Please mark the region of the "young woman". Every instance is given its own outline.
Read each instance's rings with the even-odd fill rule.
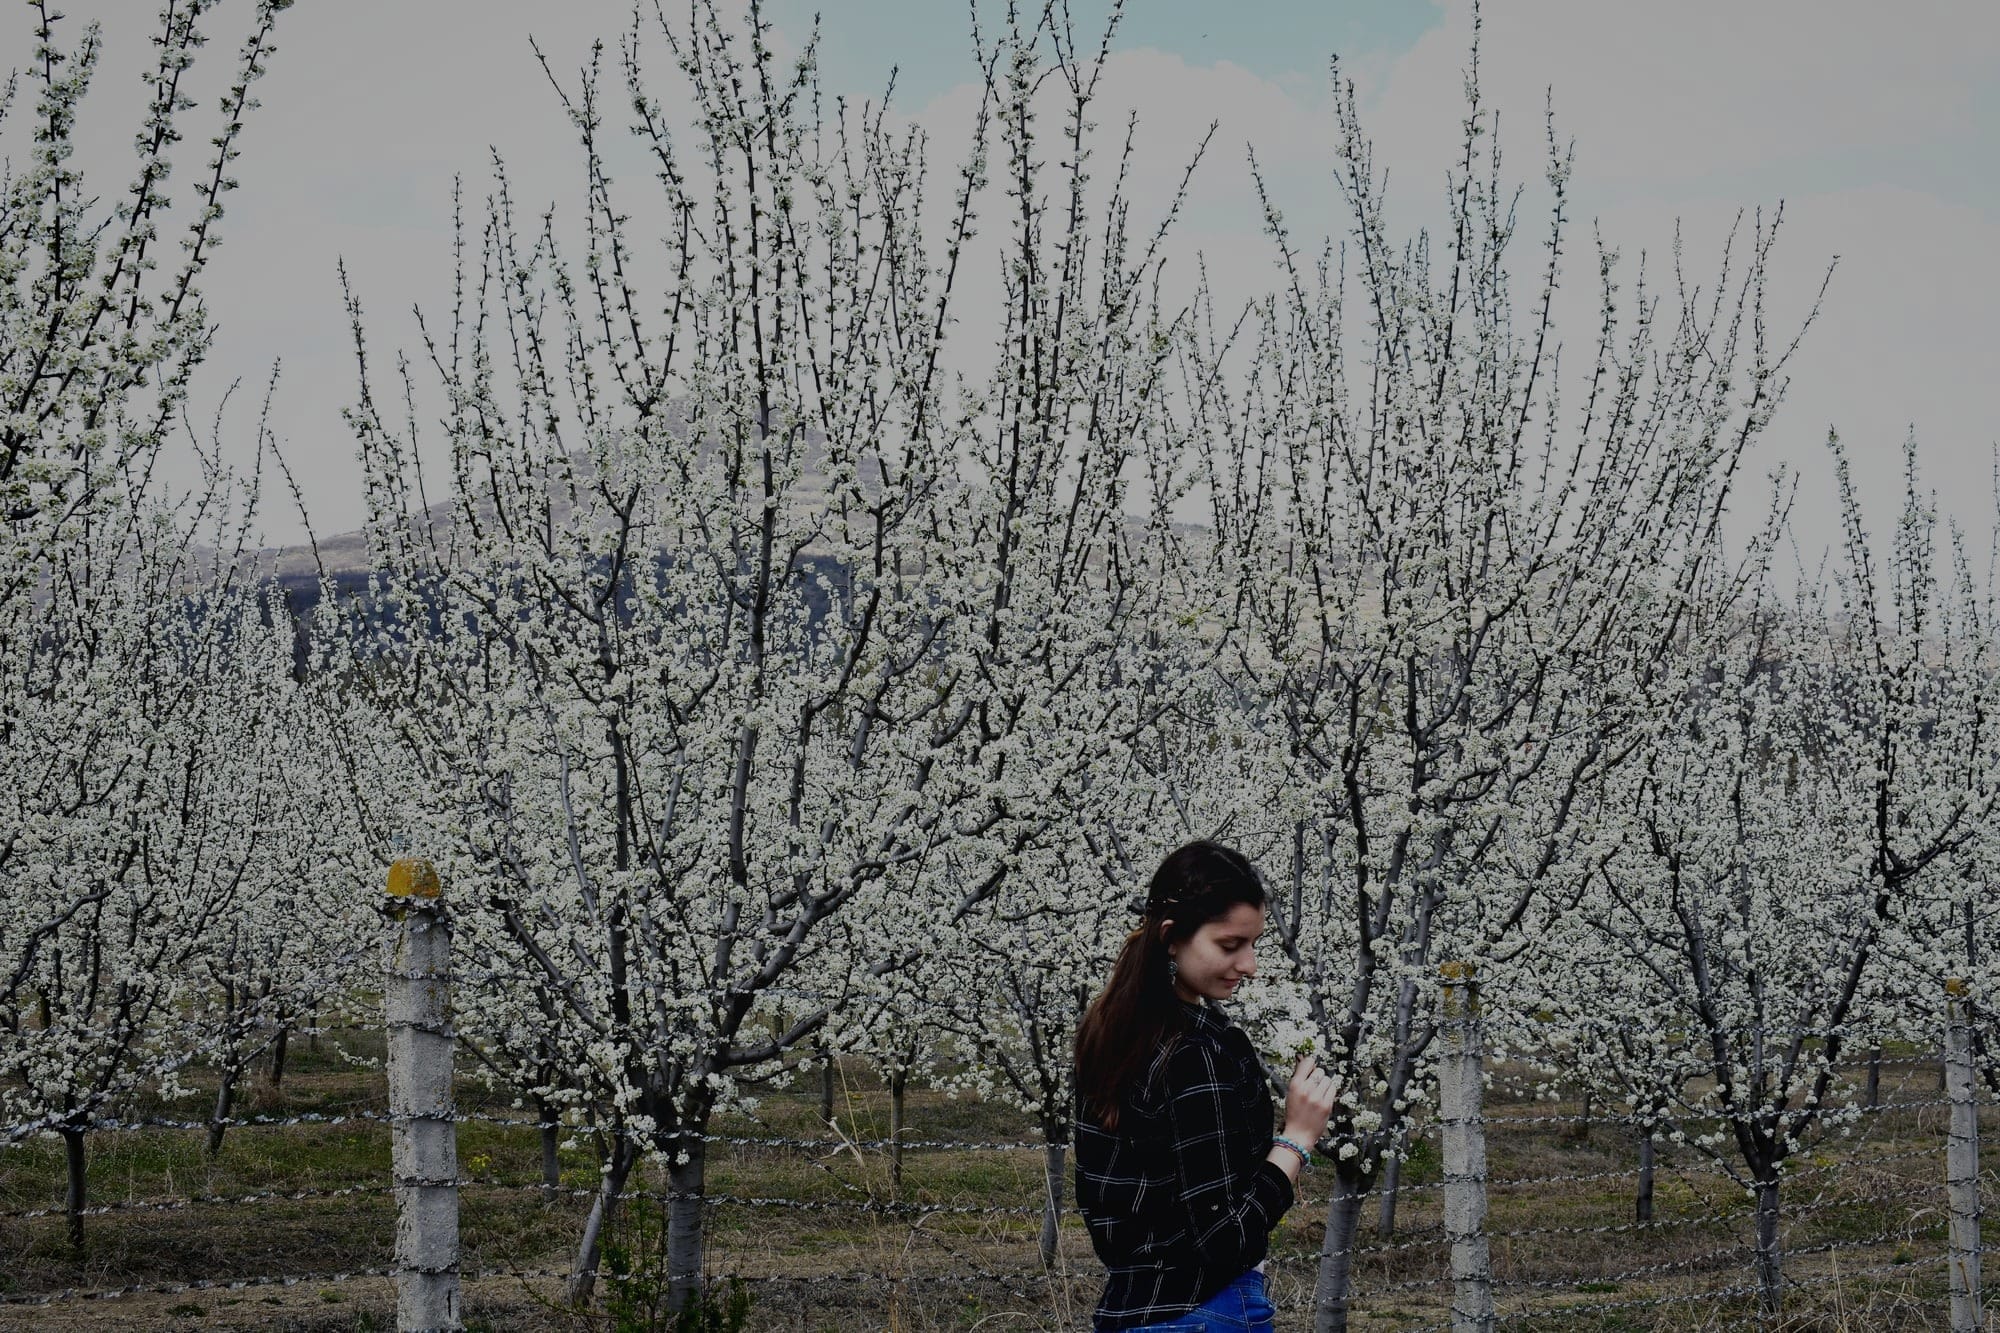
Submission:
[[[1088,1010],[1077,1035],[1076,1197],[1109,1278],[1094,1319],[1096,1330],[1270,1329],[1273,1309],[1265,1293],[1262,1267],[1269,1232],[1293,1202],[1295,1183],[1336,1099],[1332,1081],[1307,1058],[1290,1079],[1282,1134],[1272,1135],[1273,1105],[1260,1060],[1247,1036],[1215,1007],[1256,971],[1255,945],[1265,926],[1265,893],[1251,862],[1233,849],[1201,840],[1168,855],[1152,878],[1141,925],[1126,940],[1105,988]]]

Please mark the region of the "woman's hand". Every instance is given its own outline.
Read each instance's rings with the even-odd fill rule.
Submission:
[[[1288,1088],[1282,1137],[1304,1149],[1313,1149],[1325,1132],[1336,1098],[1336,1087],[1331,1077],[1318,1067],[1314,1059],[1308,1054],[1299,1059]],[[1305,1164],[1302,1154],[1286,1144],[1274,1141],[1267,1158],[1295,1184]]]
[[[1284,1115],[1284,1135],[1312,1148],[1324,1134],[1337,1097],[1337,1089],[1331,1077],[1319,1068],[1313,1057],[1307,1055],[1300,1058],[1289,1084]]]

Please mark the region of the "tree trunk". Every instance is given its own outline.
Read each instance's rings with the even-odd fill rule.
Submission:
[[[1573,1129],[1572,1136],[1577,1143],[1589,1142],[1594,1098],[1594,1089],[1587,1086],[1584,1091],[1581,1117]]]
[[[1639,1163],[1638,1183],[1635,1204],[1635,1221],[1644,1224],[1652,1223],[1654,1216],[1654,1196],[1656,1143],[1649,1130],[1641,1138],[1639,1146]]]
[[[68,1244],[74,1249],[80,1249],[83,1243],[83,1211],[86,1205],[86,1178],[85,1133],[81,1128],[64,1128],[61,1133],[65,1146],[67,1174],[65,1205]]]
[[[612,1152],[585,1223],[577,1254],[575,1267],[568,1284],[567,1299],[572,1306],[584,1306],[590,1301],[601,1253],[603,1230],[615,1211],[631,1168],[637,1158],[637,1150],[631,1139],[622,1133],[613,1140]]]
[[[820,1117],[823,1123],[829,1123],[833,1120],[835,1085],[835,1064],[833,1055],[826,1045],[822,1044],[818,1047],[820,1058]]]
[[[271,1062],[268,1074],[268,1087],[275,1091],[281,1087],[285,1069],[291,1023],[287,1021],[280,1024],[273,1042]]]
[[[668,1214],[667,1258],[669,1287],[668,1306],[673,1313],[683,1311],[699,1294],[702,1278],[706,1143],[701,1137],[692,1137],[676,1155],[685,1154],[686,1161],[678,1161],[669,1168],[670,1194]],[[698,1132],[706,1132],[705,1119]]]
[[[1039,1239],[1040,1258],[1045,1268],[1052,1267],[1056,1259],[1060,1219],[1063,1207],[1065,1178],[1066,1135],[1062,1127],[1045,1127],[1045,1204]]]
[[[1769,1318],[1779,1314],[1782,1301],[1782,1280],[1779,1229],[1780,1216],[1779,1183],[1774,1174],[1768,1180],[1760,1171],[1757,1184],[1756,1239],[1756,1268],[1760,1317]]]
[[[1401,1159],[1396,1153],[1385,1155],[1379,1203],[1377,1227],[1379,1237],[1385,1240],[1394,1237],[1399,1190]]]
[[[1354,1245],[1358,1237],[1358,1223],[1366,1188],[1366,1179],[1348,1163],[1337,1171],[1328,1208],[1326,1230],[1321,1252],[1315,1291],[1314,1333],[1347,1333]]]
[[[560,1130],[553,1111],[543,1099],[535,1098],[538,1122],[541,1153],[541,1175],[544,1189],[552,1192],[561,1185],[559,1156]]]
[[[899,1065],[892,1073],[888,1081],[890,1098],[890,1165],[892,1197],[900,1199],[902,1188],[903,1164],[903,1139],[906,1122],[905,1118],[908,1069]]]
[[[217,1157],[225,1135],[233,1101],[233,1095],[240,1068],[232,1058],[223,1068],[209,1128],[206,1145],[206,1155],[211,1161]]]

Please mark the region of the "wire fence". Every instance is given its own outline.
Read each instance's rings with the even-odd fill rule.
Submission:
[[[1972,1073],[1962,1011],[1941,1051],[1893,1051],[1842,1063],[1838,1096],[1854,1114],[1828,1118],[1782,1164],[1776,1201],[1745,1188],[1746,1165],[1730,1143],[1699,1143],[1723,1121],[1684,1116],[1676,1140],[1659,1117],[1548,1102],[1546,1083],[1514,1076],[1531,1061],[1487,1068],[1471,1007],[1444,1025],[1438,1101],[1413,1111],[1392,1173],[1377,1170],[1358,1197],[1338,1189],[1328,1161],[1301,1179],[1299,1202],[1273,1237],[1266,1270],[1280,1309],[1306,1311],[1329,1268],[1347,1270],[1346,1309],[1368,1329],[1743,1327],[1777,1304],[1803,1329],[1817,1311],[1876,1320],[1894,1305],[1899,1327],[1975,1328],[1978,1260],[1994,1246],[1980,1225],[1998,1180],[1976,1162],[1979,1116],[1994,1114]],[[173,1115],[166,1106],[78,1123],[115,1198],[64,1199],[66,1148],[48,1121],[0,1128],[0,1311],[189,1296],[378,1300],[387,1285],[444,1278],[483,1301],[560,1303],[585,1213],[600,1191],[605,1127],[549,1121],[511,1108],[454,1104],[448,1024],[391,1007],[382,1067],[335,1061],[283,1111],[210,1118]],[[1102,1275],[1079,1219],[1046,1187],[1047,1144],[987,1106],[918,1099],[941,1132],[860,1133],[881,1124],[883,1092],[852,1092],[840,1118],[822,1123],[801,1091],[734,1108],[708,1132],[648,1136],[656,1150],[702,1143],[709,1173],[701,1190],[676,1189],[666,1168],[644,1164],[622,1191],[617,1261],[598,1266],[598,1281],[655,1296],[672,1278],[656,1212],[696,1203],[708,1276],[743,1280],[779,1327],[787,1310],[849,1308],[852,1327],[961,1325],[966,1308],[1010,1310],[1040,1328],[1086,1327]],[[397,1082],[399,1022],[445,1053],[432,1104]],[[451,1249],[428,1261],[404,1248],[413,1198],[451,1200]],[[415,1121],[444,1132],[444,1156],[409,1156],[404,1135]],[[109,1231],[81,1249],[63,1242],[86,1223]],[[481,1092],[458,1071],[457,1089],[473,1104]],[[391,970],[420,993],[432,977]],[[565,1141],[553,1163],[544,1148],[552,1132]]]
[[[714,1149],[712,1186],[700,1195],[712,1239],[709,1269],[741,1276],[763,1298],[805,1302],[820,1287],[872,1291],[981,1288],[1046,1318],[1060,1308],[1087,1314],[1097,1280],[1087,1242],[1071,1218],[1052,1264],[1039,1262],[1034,1239],[1048,1201],[1023,1181],[1038,1177],[1045,1145],[1037,1138],[905,1137],[912,1182],[900,1195],[884,1185],[889,1138],[793,1133],[754,1124],[701,1136]],[[1563,1155],[1588,1162],[1637,1150],[1627,1117],[1494,1107],[1481,1119],[1496,1168],[1486,1179],[1496,1322],[1540,1326],[1653,1312],[1662,1327],[1689,1305],[1756,1300],[1754,1207],[1715,1162],[1686,1149],[1659,1154],[1654,1218],[1630,1217],[1636,1162],[1585,1170],[1520,1169]],[[1787,1297],[1822,1301],[1834,1275],[1855,1301],[1886,1286],[1943,1307],[1945,1100],[1920,1096],[1885,1099],[1862,1128],[1804,1151],[1785,1176],[1782,1240]],[[10,1254],[0,1305],[40,1307],[138,1297],[381,1284],[392,1275],[387,1236],[377,1233],[374,1262],[218,1277],[201,1271],[88,1286],[65,1281],[61,1263],[37,1264],[65,1220],[54,1151],[35,1138],[0,1177],[0,1231]],[[1452,1296],[1434,1122],[1412,1135],[1391,1225],[1376,1221],[1382,1190],[1363,1196],[1364,1217],[1353,1242],[1350,1308],[1373,1328],[1449,1328]],[[453,1117],[463,1131],[483,1134],[481,1158],[511,1147],[516,1171],[464,1171],[449,1182],[467,1194],[469,1258],[459,1275],[465,1283],[557,1289],[570,1272],[560,1246],[527,1263],[482,1246],[478,1225],[519,1201],[575,1219],[597,1190],[574,1170],[555,1183],[531,1174],[541,1121],[474,1109]],[[218,1212],[238,1229],[277,1208],[379,1228],[396,1188],[384,1168],[376,1179],[210,1192],[138,1193],[89,1205],[86,1218]],[[1325,1254],[1326,1165],[1320,1165],[1274,1243],[1269,1266],[1274,1294],[1298,1307],[1308,1297]],[[310,1160],[316,1137],[360,1132],[380,1153],[392,1117],[383,1106],[229,1118],[229,1129],[298,1139],[289,1157]],[[92,1139],[178,1146],[187,1158],[213,1122],[156,1114],[93,1124]],[[859,1224],[874,1229],[847,1254],[891,1252],[896,1262],[831,1268],[813,1217],[843,1235]],[[1036,1159],[985,1190],[964,1183],[984,1159],[1025,1154]],[[740,1242],[747,1232],[770,1239],[777,1214],[800,1262],[785,1272],[783,1246],[757,1253]],[[629,1205],[666,1205],[689,1194],[639,1183],[624,1194]],[[646,1273],[604,1273],[609,1282],[648,1281]],[[1983,1202],[1997,1185],[1990,1171],[1977,1180]],[[951,1169],[925,1171],[925,1154]],[[42,1203],[15,1202],[38,1188]]]

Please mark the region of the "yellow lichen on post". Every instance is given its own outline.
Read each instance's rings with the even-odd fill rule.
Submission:
[[[420,858],[404,858],[396,860],[389,869],[386,890],[389,896],[400,898],[439,898],[442,891],[440,878],[430,861]]]
[[[1444,1016],[1448,1019],[1458,1020],[1472,1017],[1478,1013],[1478,1002],[1472,986],[1475,970],[1473,963],[1462,961],[1446,961],[1440,965],[1439,971],[1444,986],[1442,999]]]
[[[1965,979],[1957,977],[1950,977],[1945,980],[1945,991],[1948,996],[1957,999],[1965,998],[1969,993],[1969,985]]]

